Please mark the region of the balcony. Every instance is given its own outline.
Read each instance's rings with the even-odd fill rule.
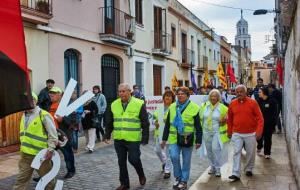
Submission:
[[[50,19],[53,17],[52,14],[52,0],[20,0],[20,2],[22,13],[22,17],[24,21],[27,21],[36,24],[48,24]]]
[[[203,65],[202,66],[199,62],[197,68],[195,68],[199,71],[205,72],[208,68],[208,57],[206,56],[202,56]],[[199,61],[201,59],[199,56]]]
[[[171,35],[163,32],[152,32],[152,35],[154,39],[153,41],[154,43],[152,50],[152,54],[160,56],[167,56],[171,55],[172,51],[171,44]]]
[[[100,10],[101,20],[100,27],[101,25],[100,32],[100,39],[103,41],[119,45],[126,46],[131,46],[135,41],[135,21],[134,17],[133,17],[126,13],[118,9],[111,7],[101,7]]]
[[[183,49],[182,54],[182,60],[181,67],[186,68],[190,68],[191,66],[194,67],[195,65],[195,51],[193,50],[187,49]]]

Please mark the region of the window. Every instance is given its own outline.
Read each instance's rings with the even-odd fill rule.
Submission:
[[[64,65],[65,85],[66,87],[69,81],[71,77],[72,78],[77,81],[79,82],[79,70],[78,72],[79,64],[79,54],[76,50],[70,49],[69,49],[64,52]],[[77,94],[81,94],[80,93],[79,85],[76,86]]]
[[[198,60],[198,65],[200,68],[201,60],[201,41],[199,40],[198,39],[197,46]]]
[[[189,80],[185,80],[185,86],[188,87],[189,87]]]
[[[214,49],[214,60],[216,60],[216,51]]]
[[[178,80],[178,83],[179,87],[183,86],[183,80]]]
[[[154,48],[156,49],[160,49],[162,48],[163,40],[162,42],[163,37],[162,28],[162,8],[160,7],[154,6]]]
[[[195,37],[191,36],[191,50],[194,50],[194,38]]]
[[[257,71],[257,78],[261,78],[261,72],[259,71]]]
[[[241,29],[239,29],[239,34],[241,34]]]
[[[239,39],[238,44],[240,47],[241,45],[241,43]]]
[[[135,0],[135,15],[136,23],[142,25],[143,25],[143,10],[142,12],[143,4],[143,0]]]
[[[187,37],[185,33],[182,33],[181,38],[181,42],[182,56],[182,63],[187,63]]]
[[[176,47],[176,30],[175,26],[172,26],[171,28],[172,42],[172,47]]]
[[[140,88],[143,93],[144,91],[144,82],[143,77],[144,79],[143,75],[144,77],[143,71],[144,73],[143,63],[141,62],[136,62],[135,69],[135,82],[136,80],[135,84],[137,84]]]
[[[243,41],[244,45],[244,49],[245,48],[247,47],[246,40]]]
[[[243,34],[245,34],[245,28],[243,28]]]

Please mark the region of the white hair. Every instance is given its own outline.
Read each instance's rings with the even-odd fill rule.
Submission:
[[[118,89],[122,88],[126,88],[124,89],[131,91],[130,85],[126,83],[123,83],[119,84],[119,85]]]
[[[213,89],[209,92],[208,97],[210,101],[211,96],[214,94],[216,94],[218,98],[219,101],[221,101],[221,94],[219,90],[217,89]]]
[[[235,88],[236,91],[238,88],[242,88],[246,91],[244,92],[247,92],[247,89],[245,85],[239,84],[241,85],[237,85]]]

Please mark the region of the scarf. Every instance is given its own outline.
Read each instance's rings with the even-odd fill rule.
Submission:
[[[182,104],[179,103],[177,99],[176,104],[176,115],[173,121],[173,125],[177,130],[179,134],[183,134],[184,130],[184,123],[182,119],[181,112],[186,108],[190,101],[191,100],[187,100]]]
[[[209,106],[210,110],[207,120],[208,129],[209,131],[213,131],[212,123],[212,119],[213,113],[216,108],[218,105],[218,103],[217,103],[214,105],[212,105],[211,102]]]

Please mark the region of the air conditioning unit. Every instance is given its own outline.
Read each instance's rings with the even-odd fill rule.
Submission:
[[[133,48],[132,47],[128,47],[126,51],[126,55],[130,57],[134,56],[133,55]]]

